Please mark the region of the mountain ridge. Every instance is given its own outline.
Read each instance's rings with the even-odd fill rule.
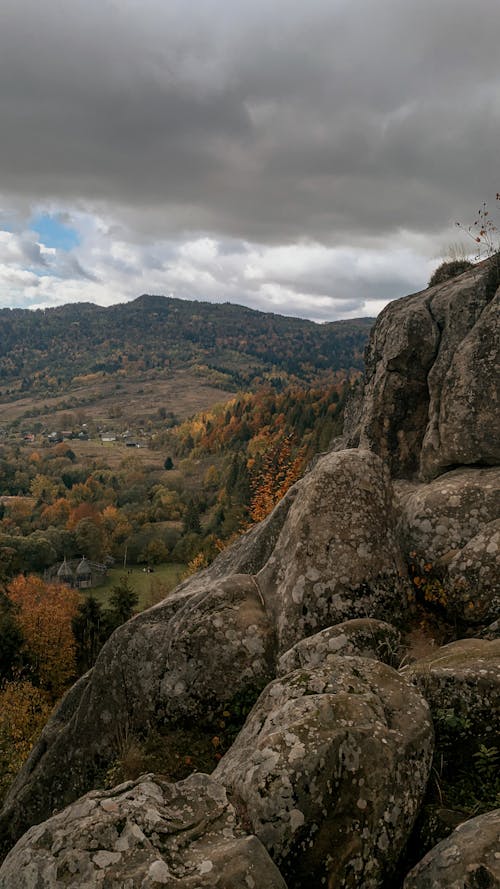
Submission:
[[[333,370],[361,370],[363,363],[363,351],[374,319],[357,319],[318,323],[312,321],[264,312],[231,303],[214,303],[191,301],[151,294],[143,294],[134,300],[105,308],[91,303],[76,303],[45,309],[0,309],[0,384],[12,384],[13,388],[51,390],[50,379],[55,378],[58,386],[82,374],[101,372],[112,374],[128,369],[152,370],[161,374],[177,368],[206,364],[227,377],[223,382],[234,387],[247,386],[255,376],[269,378],[283,373],[308,384]]]

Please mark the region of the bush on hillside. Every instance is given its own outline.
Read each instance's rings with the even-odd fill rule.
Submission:
[[[461,259],[457,260],[444,261],[433,273],[429,281],[429,287],[431,287],[442,283],[461,274],[473,266],[473,263],[466,259]]]

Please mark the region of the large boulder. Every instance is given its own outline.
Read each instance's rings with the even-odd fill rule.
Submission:
[[[211,582],[205,577],[195,577],[176,594],[119,628],[103,648],[93,670],[70,691],[44,730],[41,737],[8,794],[0,820],[0,832],[6,849],[32,824],[49,816],[55,807],[66,805],[99,782],[107,765],[118,756],[124,737],[144,734],[151,725],[169,725],[186,719],[193,724],[209,724],[212,713],[234,695],[256,686],[261,687],[274,675],[274,633],[255,582],[251,577],[237,575]]]
[[[366,617],[399,621],[408,609],[408,584],[405,565],[396,536],[391,484],[386,469],[379,457],[369,451],[345,450],[323,456],[297,486],[298,490],[279,535],[272,555],[256,578],[268,610],[273,615],[280,652],[284,651],[306,636],[347,619]]]
[[[234,809],[228,802],[225,789],[207,776],[198,773],[177,784],[169,784],[155,775],[146,775],[108,791],[94,791],[25,834],[6,858],[0,870],[0,889],[62,889],[70,886],[74,889],[160,889],[197,889],[201,886],[229,889],[248,889],[262,887],[269,889],[286,889],[286,884],[264,848],[255,836],[249,836],[240,826]]]
[[[397,629],[386,622],[367,618],[360,618],[344,622],[319,632],[298,642],[281,656],[278,662],[277,673],[283,675],[301,667],[314,667],[323,665],[327,657],[340,655],[359,656],[379,660],[392,666],[398,666],[401,659],[401,635]]]
[[[433,730],[428,708],[422,697],[393,668],[372,659],[331,655],[321,667],[303,667],[271,683],[263,692],[231,749],[221,760],[213,776],[227,787],[232,801],[275,860],[290,887],[321,886],[376,888],[394,867],[416,817],[428,778],[433,748]]]
[[[484,526],[500,517],[500,468],[461,468],[446,473],[427,484],[395,483],[398,518],[398,528],[405,554],[417,560],[423,560],[439,567],[448,564],[472,538],[479,534]]]
[[[462,468],[444,474],[427,484],[413,484],[404,480],[395,484],[396,507],[398,515],[398,529],[403,550],[415,574],[425,579],[424,593],[428,585],[431,592],[430,598],[436,598],[452,619],[474,624],[492,622],[500,613],[500,536],[499,532],[500,512],[500,467],[486,468]]]
[[[464,822],[457,827],[450,836],[435,846],[407,876],[404,883],[404,889],[500,889],[500,809],[479,816]]]
[[[390,303],[378,317],[367,349],[364,399],[352,428],[347,430],[346,440],[350,445],[372,448],[386,461],[395,477],[410,477],[418,473],[423,479],[431,479],[454,465],[500,464],[500,420],[498,408],[499,350],[499,304],[492,275],[494,259],[481,263],[458,277],[414,295]]]
[[[455,730],[458,739],[470,730],[474,737],[494,742],[500,731],[500,640],[487,640],[470,638],[456,641],[442,647],[426,657],[401,670],[408,680],[415,684],[428,702],[434,719],[441,722],[450,714],[449,731]]]

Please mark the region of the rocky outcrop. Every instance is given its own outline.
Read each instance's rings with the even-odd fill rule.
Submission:
[[[500,525],[499,324],[496,267],[488,261],[443,284],[390,304],[379,317],[368,348],[365,384],[348,409],[343,446],[319,458],[264,522],[253,528],[206,569],[183,583],[168,599],[118,629],[104,647],[93,670],[72,688],[49,722],[9,794],[0,818],[0,835],[6,851],[30,825],[49,819],[28,831],[0,869],[1,889],[80,887],[217,886],[238,889],[260,886],[304,889],[314,883],[356,889],[379,889],[396,869],[421,803],[432,757],[434,720],[439,743],[446,744],[448,780],[455,752],[473,761],[482,742],[491,763],[499,724],[500,652],[498,645]],[[162,728],[167,739],[187,724],[208,731],[228,699],[256,701],[240,734],[221,760],[212,779],[198,774],[175,785],[156,776],[75,799],[101,783],[125,736],[144,738],[152,728]],[[489,838],[482,848],[472,821],[455,844],[437,848],[407,878],[406,889],[446,885],[476,889],[497,885]],[[446,646],[398,673],[389,666],[400,663],[399,632],[414,614],[409,568],[422,597],[485,639],[464,639]],[[492,837],[493,816],[485,825],[485,837]]]
[[[49,722],[26,764],[11,789],[0,822],[0,831],[4,839],[15,838],[31,824],[49,816],[54,809],[67,804],[100,781],[106,766],[117,756],[123,737],[135,734],[144,735],[151,726],[188,720],[209,722],[212,710],[248,687],[262,686],[274,675],[273,630],[256,584],[251,577],[236,575],[210,582],[207,578],[196,577],[178,593],[120,628],[104,647],[92,672],[72,690]]]
[[[462,468],[444,474],[427,484],[396,483],[395,490],[397,500],[398,526],[399,535],[406,555],[413,553],[417,560],[424,559],[438,566],[448,564],[473,537],[480,533],[484,526],[500,517],[500,467],[479,469]]]
[[[279,650],[284,651],[301,639],[323,628],[351,618],[364,617],[398,620],[407,609],[409,588],[405,565],[397,538],[390,479],[380,459],[370,451],[350,450],[329,454],[319,460],[303,481],[300,491],[291,505],[270,559],[257,576],[257,581],[276,628]]]
[[[500,851],[499,847],[500,827],[500,809],[474,818],[459,825],[448,838],[437,844],[409,874],[404,883],[404,889],[500,889]]]
[[[500,464],[499,359],[500,326],[499,299],[491,273],[493,259],[480,264],[456,278],[418,294],[390,303],[378,318],[367,350],[364,398],[358,415],[347,433],[347,444],[371,448],[385,460],[395,477],[406,477],[418,474],[428,480],[457,465]]]
[[[498,293],[489,303],[483,304],[491,296],[475,282],[474,290],[470,300],[464,299],[463,288],[455,295],[460,298],[455,302],[453,296],[445,291],[435,295],[431,302],[432,312],[442,332],[438,355],[428,378],[430,399],[428,424],[422,446],[421,470],[425,478],[432,476],[451,466],[470,464],[498,464],[500,460],[500,297]],[[477,271],[466,273],[474,277]]]
[[[444,474],[428,484],[398,482],[395,486],[397,505],[399,535],[407,560],[421,575],[426,573],[438,581],[441,589],[440,603],[452,619],[471,624],[483,624],[494,620],[500,613],[500,467],[486,468],[462,468]]]
[[[50,889],[104,887],[108,889],[198,889],[202,886],[229,889],[248,889],[262,887],[269,889],[286,889],[286,884],[261,843],[242,829],[233,806],[228,801],[225,789],[206,775],[194,774],[183,782],[169,784],[154,775],[147,775],[109,791],[93,791],[40,826],[29,830],[8,856],[0,872],[0,889]]]
[[[237,808],[245,813],[253,831],[277,863],[291,888],[315,885],[375,889],[395,865],[415,819],[424,792],[432,758],[433,732],[426,702],[393,669],[377,661],[356,657],[330,656],[322,667],[300,668],[270,684],[262,694],[235,743],[216,768],[214,777],[227,787]]]
[[[306,634],[347,617],[403,616],[408,581],[403,578],[404,563],[396,540],[390,481],[380,459],[369,452],[348,451],[324,456],[306,478],[296,484],[267,526],[276,542],[270,558],[257,576],[222,573],[243,565],[258,567],[267,553],[264,531],[257,529],[209,569],[184,583],[173,596],[118,629],[103,649],[91,674],[70,692],[61,709],[53,717],[9,793],[0,822],[1,831],[11,844],[27,827],[98,784],[107,765],[116,758],[123,735],[144,735],[151,726],[175,725],[186,721],[207,723],[220,705],[249,688],[260,688],[275,675],[276,655]],[[321,514],[320,531],[314,516]]]

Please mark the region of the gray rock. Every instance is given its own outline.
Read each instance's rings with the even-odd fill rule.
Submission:
[[[367,618],[361,618],[344,622],[332,627],[327,628],[312,636],[300,641],[282,655],[278,662],[277,674],[281,676],[301,667],[314,667],[323,665],[327,657],[339,655],[359,656],[379,660],[392,666],[398,666],[400,661],[401,636],[398,630],[385,622]]]
[[[417,560],[423,560],[437,566],[447,565],[471,539],[481,532],[484,526],[500,517],[500,468],[462,468],[444,474],[427,484],[412,485],[404,483],[396,483],[395,488],[398,518],[398,529],[405,554]]]
[[[280,533],[273,554],[256,578],[277,630],[279,648],[281,653],[306,636],[347,619],[362,617],[397,620],[406,613],[409,587],[405,564],[396,538],[391,485],[383,462],[375,454],[362,450],[345,450],[324,455],[297,486],[297,492]]]
[[[457,827],[450,836],[434,847],[408,875],[404,883],[404,889],[500,889],[500,810],[496,810],[464,822]]]
[[[487,260],[456,278],[417,294],[390,303],[378,317],[367,349],[363,407],[356,425],[347,437],[351,444],[372,449],[386,461],[395,477],[409,477],[419,473],[423,479],[431,479],[456,464],[500,464],[500,421],[498,409],[500,369],[499,364],[499,324],[498,301],[488,287],[487,279],[492,260]]]
[[[198,889],[202,886],[224,889],[259,889],[287,889],[278,870],[257,838],[246,834],[239,824],[234,808],[228,802],[225,789],[206,775],[194,774],[184,781],[170,785],[155,775],[146,775],[108,791],[91,792],[47,821],[29,830],[8,855],[0,870],[0,889],[62,889],[69,886],[79,889],[152,889],[162,886],[172,889]]]
[[[195,577],[177,593],[158,606],[138,616],[117,630],[102,650],[93,671],[72,690],[47,725],[32,753],[10,790],[0,817],[0,833],[6,849],[33,823],[48,817],[55,807],[66,805],[94,786],[104,768],[117,757],[123,736],[144,733],[149,726],[189,718],[195,725],[198,718],[209,719],[211,710],[246,688],[265,684],[274,674],[274,635],[257,586],[251,577],[237,575],[208,583],[206,578]]]
[[[477,634],[479,638],[484,639],[491,641],[500,639],[500,618],[499,618],[486,627]]]
[[[462,639],[442,647],[432,654],[400,670],[408,679],[417,686],[428,702],[434,718],[440,719],[443,713],[450,712],[457,721],[457,736],[464,733],[460,725],[467,725],[476,738],[483,737],[494,743],[495,736],[500,730],[500,640]]]
[[[322,667],[299,669],[270,684],[262,694],[233,745],[217,766],[214,777],[228,788],[232,800],[277,863],[290,887],[322,886],[375,888],[394,866],[411,829],[426,786],[433,751],[433,731],[428,708],[422,697],[393,669],[377,661],[356,657],[330,656]]]
[[[500,463],[500,293],[477,315],[481,305],[480,292],[476,286],[476,296],[471,301],[461,299],[457,305],[453,305],[453,295],[438,294],[432,301],[432,310],[443,332],[438,357],[428,377],[430,395],[429,422],[422,446],[421,470],[424,477],[431,477],[454,465],[486,463],[492,465]]]
[[[448,573],[450,584],[450,608],[460,619],[468,623],[482,623],[493,620],[500,615],[500,518],[484,526],[480,533],[467,543],[449,564]]]
[[[372,449],[387,463],[394,477],[405,477],[417,473],[420,463],[420,452],[428,421],[429,401],[427,378],[438,352],[440,333],[431,311],[429,293],[425,292],[392,302],[378,315],[365,355],[366,368],[363,406],[353,438],[363,447]]]

